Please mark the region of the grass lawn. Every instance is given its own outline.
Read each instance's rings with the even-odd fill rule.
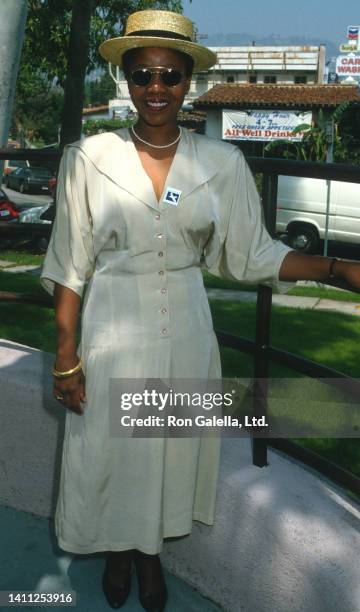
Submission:
[[[353,317],[336,312],[306,310],[273,306],[271,342],[274,346],[290,351],[341,371],[353,377],[360,377],[359,353],[360,339],[360,322],[357,317]],[[232,334],[253,339],[255,335],[255,309],[254,304],[234,301],[216,300],[211,300],[211,305],[215,327],[219,330],[227,331]],[[252,363],[248,356],[239,353],[233,349],[224,349],[223,362],[226,376],[238,376],[247,377],[252,375]],[[273,366],[271,376],[295,376],[279,366]]]
[[[0,291],[5,291],[30,294],[36,296],[41,296],[48,295],[46,291],[41,287],[38,276],[33,276],[27,273],[13,273],[0,271]]]
[[[313,297],[348,302],[360,302],[360,294],[354,292],[339,290],[331,288],[323,287],[316,287],[298,286],[291,289],[288,293],[288,295],[298,296]]]
[[[310,286],[297,286],[287,292],[287,295],[310,297],[314,297],[322,299],[331,299],[341,301],[360,302],[360,293],[356,293],[330,288]],[[257,285],[246,284],[234,281],[226,280],[214,276],[203,270],[204,283],[207,288],[224,289],[243,291],[257,291]],[[273,293],[277,293],[275,289]]]
[[[13,262],[18,265],[41,265],[44,258],[44,254],[37,254],[31,253],[28,249],[24,248],[23,250],[12,250],[0,251],[0,259]]]
[[[360,323],[357,318],[337,313],[273,307],[271,343],[276,346],[331,367],[356,378],[360,377],[359,355],[360,337]],[[216,300],[211,300],[211,306],[215,328],[252,339],[255,333],[255,309],[253,304]],[[297,438],[295,441],[329,459],[360,477],[360,448],[359,439],[313,438]],[[224,376],[247,378],[252,376],[252,358],[233,349],[221,348],[221,352]],[[270,368],[270,376],[289,378],[297,375],[293,372],[280,366],[274,365]]]
[[[308,310],[274,307],[273,311],[271,340],[272,344],[336,369],[356,378],[360,378],[360,369],[358,356],[360,343],[360,322],[357,318],[333,312],[319,312]],[[54,315],[52,308],[10,304],[0,304],[0,337],[35,347],[50,352],[54,352],[55,342]],[[216,329],[230,332],[235,335],[254,338],[255,330],[255,304],[218,300],[211,300],[211,307]],[[295,440],[330,459],[360,477],[360,445],[357,439],[310,438]],[[0,271],[0,291],[13,291],[37,295],[47,295],[40,285],[39,278],[26,274],[13,274]],[[224,377],[252,377],[252,358],[232,349],[221,349]],[[272,377],[294,377],[296,374],[274,364],[269,372]],[[33,260],[18,260],[17,263],[34,263]],[[331,290],[337,297],[343,292]],[[228,282],[214,279],[221,284]],[[5,259],[5,253],[0,256]]]
[[[0,319],[0,337],[31,346],[50,352],[54,352],[55,340],[54,312],[52,308],[10,303],[2,303],[0,307],[1,318]],[[38,277],[23,273],[9,273],[0,271],[0,291],[5,291],[22,293],[37,297],[50,296],[41,286]]]
[[[288,295],[311,297],[316,297],[322,299],[332,299],[342,301],[360,302],[360,294],[330,288],[320,287],[311,287],[299,286],[289,290]],[[44,254],[34,254],[25,249],[21,250],[12,250],[0,251],[0,259],[10,261],[18,265],[41,265],[44,258]],[[244,291],[257,291],[257,285],[245,284],[234,281],[230,281],[218,278],[210,274],[204,270],[203,274],[205,286],[208,288],[224,289]],[[9,289],[5,288],[3,280],[0,281],[1,285],[0,290],[18,291],[21,292],[25,291],[22,285],[23,281],[29,287],[28,281],[24,280],[24,274],[19,279],[19,289]],[[34,279],[34,290],[38,283],[38,280]]]
[[[54,353],[56,344],[54,318],[54,310],[48,308],[19,304],[10,304],[0,304],[0,338],[6,339],[46,351]]]

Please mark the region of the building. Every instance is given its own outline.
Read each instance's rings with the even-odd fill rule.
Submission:
[[[185,105],[189,105],[196,99],[215,86],[226,83],[301,84],[320,84],[324,82],[325,74],[325,46],[256,46],[225,47],[209,47],[217,54],[218,62],[211,70],[195,74],[192,80],[189,93],[185,101]],[[119,111],[120,107],[127,106],[134,109],[128,93],[127,83],[121,70],[114,66],[115,73],[110,66],[110,73],[117,86],[117,99],[109,102],[109,117],[113,116],[113,111]]]
[[[298,125],[311,122],[313,118],[313,113],[321,109],[329,113],[339,105],[346,102],[355,105],[360,105],[360,95],[359,88],[353,85],[297,84],[290,85],[258,84],[229,84],[217,85],[194,101],[194,109],[207,112],[206,134],[211,137],[235,141],[267,142],[273,139],[296,139],[290,137],[290,133]],[[301,140],[301,134],[296,138]]]
[[[264,46],[214,47],[210,48],[217,54],[218,62],[208,73],[195,74],[189,94],[193,96],[201,95],[216,85],[225,83],[306,84],[323,83],[325,74],[325,45],[318,46]]]

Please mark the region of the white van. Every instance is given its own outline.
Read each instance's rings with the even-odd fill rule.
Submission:
[[[279,176],[278,191],[276,228],[277,233],[287,233],[289,246],[307,253],[315,253],[320,251],[320,241],[325,238],[327,193],[327,180],[297,177]],[[330,181],[330,199],[328,239],[345,243],[355,243],[360,244],[360,184],[336,181]]]

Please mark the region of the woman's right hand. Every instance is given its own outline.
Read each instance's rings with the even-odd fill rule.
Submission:
[[[53,377],[54,383],[53,390],[53,394],[56,399],[62,403],[65,407],[79,415],[84,414],[84,408],[83,403],[86,402],[85,383],[85,377],[83,372],[82,370],[66,378],[61,378]],[[54,367],[60,371],[66,371],[76,366],[79,361],[77,355],[75,359],[66,359],[66,360],[57,358]]]
[[[54,298],[55,306],[55,318],[57,330],[57,343],[56,358],[54,366],[56,370],[65,371],[72,369],[79,363],[79,358],[76,351],[77,339],[77,326],[80,303],[80,296],[72,290],[55,282]],[[83,414],[84,410],[82,403],[86,401],[85,392],[85,376],[81,369],[80,371],[66,378],[60,378],[54,377],[54,389],[53,394],[65,407],[79,415]]]

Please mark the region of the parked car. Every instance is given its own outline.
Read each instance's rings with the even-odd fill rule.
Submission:
[[[37,223],[32,224],[28,223],[19,223],[16,219],[5,223],[0,221],[0,245],[2,249],[13,248],[19,247],[42,252],[46,250],[49,242],[52,228],[51,224]]]
[[[0,221],[9,221],[18,218],[20,213],[15,203],[10,200],[5,192],[0,188]]]
[[[55,206],[53,202],[49,202],[43,206],[38,206],[29,208],[21,212],[18,219],[18,224],[42,224],[46,226],[51,226],[54,220],[55,214]],[[47,228],[42,231],[41,232],[38,227],[36,233],[33,237],[30,242],[31,247],[38,249],[43,252],[47,249],[50,237],[50,234]],[[29,227],[29,233],[31,231]]]
[[[327,195],[327,181],[320,179],[280,176],[278,186],[278,195],[276,229],[278,233],[287,233],[287,241],[291,247],[306,253],[318,253],[320,246],[320,241],[325,238]],[[336,181],[330,181],[330,200],[328,234],[329,240],[352,244],[360,244],[360,184]]]
[[[49,181],[52,176],[52,172],[48,168],[38,167],[31,167],[29,168],[18,168],[6,176],[5,183],[7,187],[17,190],[21,193],[38,190],[44,192],[49,192]]]
[[[55,199],[56,193],[57,178],[55,177],[53,177],[49,179],[48,185],[51,196]]]
[[[50,202],[42,206],[38,206],[32,207],[20,212],[18,220],[21,223],[41,223],[50,224],[53,222],[55,214],[55,207],[53,202]]]
[[[28,160],[5,160],[4,165],[4,181],[6,176],[7,175],[14,171],[18,168],[29,168],[30,164]]]

